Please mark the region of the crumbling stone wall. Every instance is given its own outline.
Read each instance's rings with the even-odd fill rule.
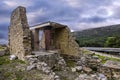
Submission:
[[[80,52],[79,50],[79,46],[75,41],[75,40],[72,35],[71,32],[67,26],[63,28],[61,28],[55,29],[55,35],[54,39],[55,45],[58,49],[60,49],[61,52],[60,53],[69,55],[74,56],[78,56]]]
[[[9,47],[10,53],[16,55],[19,59],[24,60],[24,56],[28,54],[31,54],[31,36],[29,28],[27,21],[26,13],[26,9],[23,7],[19,6],[19,7],[15,9],[12,13],[10,22],[9,31],[9,36],[8,34],[9,40]]]
[[[67,27],[63,27],[54,29],[55,31],[54,37],[53,40],[53,44],[56,50],[57,48],[61,54],[63,54],[73,56],[78,56],[80,52],[79,47],[79,45],[78,45],[73,37],[71,32],[69,28],[66,26]],[[45,33],[43,33],[43,35],[40,44],[41,42],[40,46],[44,47],[43,46],[45,47],[45,43],[44,45],[45,41]]]

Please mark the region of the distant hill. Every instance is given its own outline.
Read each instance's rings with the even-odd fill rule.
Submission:
[[[103,47],[105,42],[108,37],[120,36],[120,24],[116,25],[106,26],[103,27],[97,28],[88,29],[86,30],[73,32],[74,36],[75,36],[77,41],[80,45],[81,46],[97,47]]]

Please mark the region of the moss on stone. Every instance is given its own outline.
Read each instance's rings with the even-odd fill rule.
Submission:
[[[74,67],[75,66],[75,62],[71,60],[66,60],[67,66],[70,67]]]
[[[85,49],[81,49],[82,54],[90,54],[90,51]]]

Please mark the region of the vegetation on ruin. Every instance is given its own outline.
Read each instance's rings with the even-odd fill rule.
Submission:
[[[25,62],[18,59],[12,60],[13,61],[9,60],[9,55],[5,55],[5,56],[0,57],[0,80],[39,80],[37,79],[42,80],[43,77],[46,77],[46,75],[37,70],[26,71],[25,68],[26,70],[26,66],[27,64]]]
[[[98,56],[99,59],[101,59],[101,63],[104,63],[108,60],[116,61],[120,62],[120,59],[117,58],[107,57],[96,54],[93,55]]]
[[[75,66],[75,62],[71,60],[66,60],[67,66],[70,67],[74,67]]]

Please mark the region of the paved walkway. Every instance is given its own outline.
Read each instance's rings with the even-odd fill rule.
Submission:
[[[120,59],[120,56],[111,55],[106,53],[97,52],[93,51],[89,51],[91,52],[102,56],[113,58]]]
[[[107,52],[111,52],[115,54],[116,54],[120,53],[120,48],[110,48],[98,47],[82,47],[84,48],[92,51],[96,51]]]

